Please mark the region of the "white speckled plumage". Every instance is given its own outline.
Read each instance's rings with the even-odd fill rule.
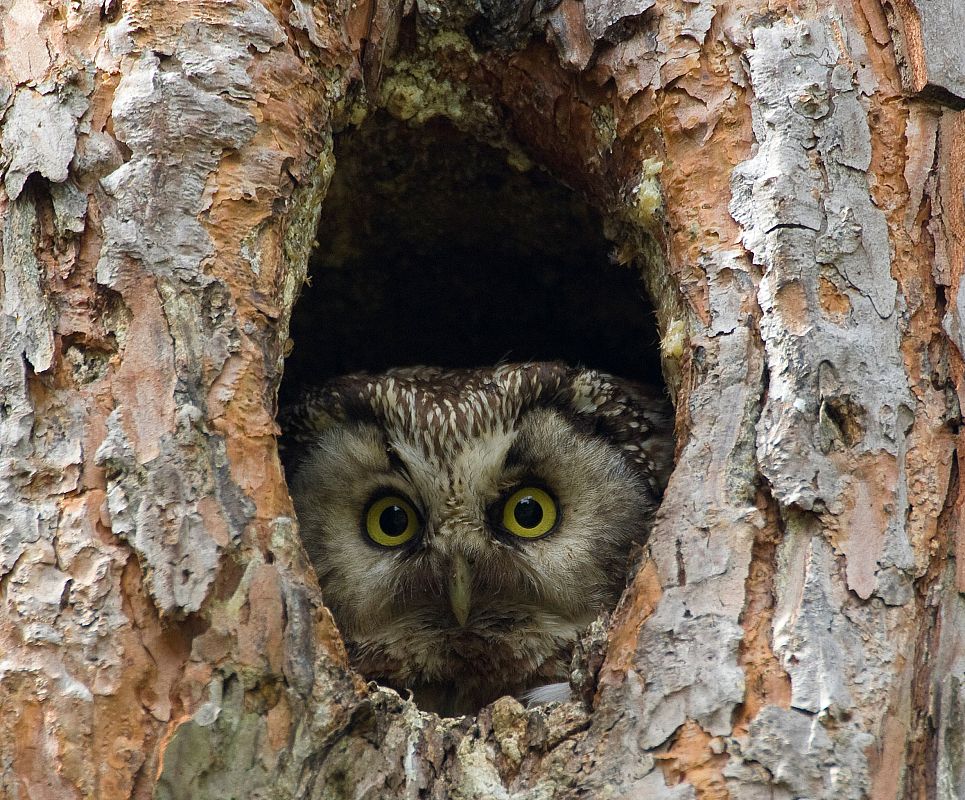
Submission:
[[[306,548],[319,576],[325,600],[341,628],[355,665],[366,676],[414,692],[420,705],[445,713],[469,713],[504,693],[518,694],[568,679],[569,654],[581,630],[617,598],[623,586],[629,547],[645,538],[670,467],[673,446],[667,405],[655,391],[600,373],[549,361],[475,370],[399,369],[375,376],[361,374],[340,378],[308,393],[283,416],[291,488]],[[518,486],[544,485],[556,499],[561,514],[553,532],[534,540],[516,538],[501,530],[495,508]],[[365,537],[360,519],[371,498],[386,490],[407,498],[417,510],[422,526],[410,545],[393,549],[378,547]],[[448,591],[456,563],[466,565],[470,605],[464,625],[456,618]]]

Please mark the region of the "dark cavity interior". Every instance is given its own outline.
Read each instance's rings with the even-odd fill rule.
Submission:
[[[440,119],[414,128],[380,113],[336,137],[336,171],[323,208],[309,278],[294,309],[291,327],[294,348],[287,362],[280,402],[290,401],[301,388],[341,374],[417,364],[472,368],[507,361],[559,359],[651,383],[661,383],[654,316],[634,267],[612,264],[600,216],[575,193],[536,166],[521,171],[509,165],[505,151],[481,144]]]

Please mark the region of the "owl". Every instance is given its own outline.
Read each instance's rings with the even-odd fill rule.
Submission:
[[[552,699],[568,694],[569,656],[583,629],[616,601],[625,585],[629,548],[645,539],[672,463],[673,446],[669,408],[658,391],[591,370],[547,362],[500,365],[494,368],[451,371],[423,367],[341,377],[309,392],[287,411],[282,423],[291,490],[305,548],[318,574],[324,600],[340,627],[355,668],[368,678],[412,694],[420,708],[448,715],[472,713],[503,694]]]

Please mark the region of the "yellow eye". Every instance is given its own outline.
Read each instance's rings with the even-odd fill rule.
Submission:
[[[385,495],[376,499],[369,505],[364,517],[365,534],[375,543],[385,547],[397,547],[411,540],[420,528],[419,518],[412,505],[405,499],[397,495]]]
[[[519,489],[510,495],[503,506],[502,525],[509,532],[518,537],[534,539],[543,536],[554,529],[559,515],[557,504],[553,497],[544,490],[533,486],[527,486]]]

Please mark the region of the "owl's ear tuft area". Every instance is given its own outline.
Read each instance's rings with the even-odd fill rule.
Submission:
[[[318,439],[319,435],[344,421],[345,415],[344,408],[337,394],[327,390],[323,387],[309,387],[304,389],[296,401],[283,407],[279,412],[278,421],[281,428],[281,436],[279,440],[279,453],[286,470],[291,470],[303,457],[307,448]]]
[[[657,493],[663,493],[673,466],[674,446],[673,429],[673,407],[662,388],[592,370],[575,370],[570,383],[572,390],[568,399],[574,412],[593,422],[595,433],[623,449],[629,461],[638,467],[642,467],[655,480]]]

